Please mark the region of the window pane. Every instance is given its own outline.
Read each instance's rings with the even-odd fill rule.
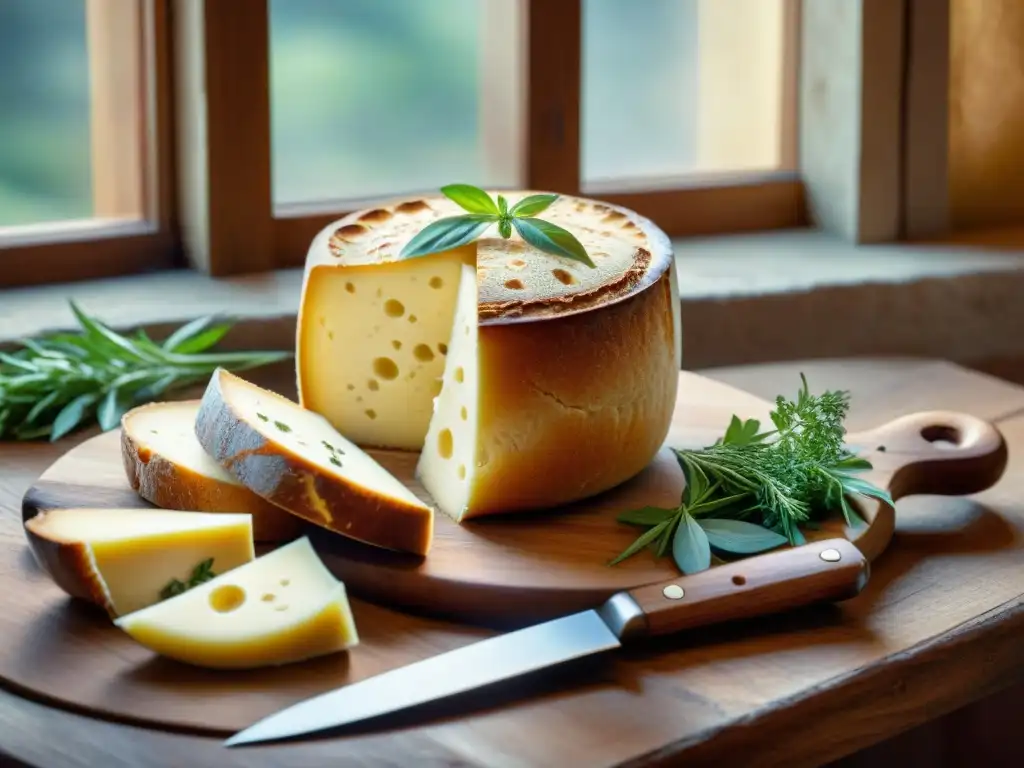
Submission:
[[[583,0],[583,89],[581,105],[581,173],[585,183],[625,179],[664,179],[697,172],[770,169],[780,167],[783,147],[782,112],[787,76],[783,54],[793,0],[646,0],[632,3],[619,0]]]
[[[0,4],[0,227],[92,216],[93,211],[90,148],[89,76],[85,0],[3,0]]]
[[[515,88],[489,88],[490,79],[513,86],[516,65],[513,46],[486,45],[519,3],[502,0],[271,0],[271,67],[274,200],[279,203],[358,199],[432,189],[456,180],[483,185],[512,185],[518,182],[518,151],[504,137],[515,108]]]

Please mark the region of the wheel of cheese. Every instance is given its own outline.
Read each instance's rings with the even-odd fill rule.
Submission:
[[[440,194],[354,213],[325,227],[312,241],[306,260],[297,331],[297,374],[301,405],[324,416],[340,432],[360,446],[420,451],[418,475],[439,508],[455,519],[557,506],[597,494],[631,478],[649,464],[666,437],[676,400],[677,375],[681,365],[681,326],[675,262],[668,237],[650,221],[631,211],[582,198],[563,196],[537,216],[571,231],[583,244],[597,267],[537,250],[516,235],[503,239],[494,226],[473,243],[444,253],[402,259],[401,248],[424,227],[440,218],[465,212]],[[530,192],[504,192],[510,206]]]

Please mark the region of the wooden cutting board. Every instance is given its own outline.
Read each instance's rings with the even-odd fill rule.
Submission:
[[[102,611],[67,598],[36,566],[24,540],[0,539],[5,568],[0,593],[0,678],[21,691],[53,703],[113,719],[171,729],[225,735],[307,697],[432,655],[431,632],[445,633],[444,625],[430,622],[414,637],[380,630],[401,623],[390,609],[355,599],[354,610],[363,643],[351,652],[276,669],[214,673],[157,657],[115,628]],[[649,551],[613,568],[605,563],[632,541],[637,531],[614,521],[618,511],[643,504],[676,504],[682,489],[682,474],[666,447],[640,476],[603,496],[555,512],[457,526],[443,517],[438,521],[435,547],[426,559],[395,556],[310,528],[321,556],[348,586],[352,596],[495,624],[521,624],[545,616],[594,605],[614,591],[678,575],[670,558],[655,560]],[[964,494],[986,489],[1000,477],[1006,462],[1006,445],[993,426],[961,413],[931,412],[913,415],[850,438],[877,465],[870,478],[900,497],[915,493]],[[132,493],[123,474],[116,431],[86,441],[53,464],[25,494],[22,512],[27,519],[44,508],[86,506],[148,506]],[[679,402],[666,446],[701,447],[720,436],[731,416],[766,419],[771,405],[734,388],[685,372],[680,375]],[[826,525],[814,538],[848,534],[871,560],[888,545],[894,526],[894,510],[883,503],[860,507],[870,526],[848,532],[839,521]],[[388,468],[409,482],[415,457],[391,452],[374,452]]]
[[[432,550],[426,558],[394,553],[353,541],[311,524],[304,528],[324,561],[355,596],[407,610],[475,623],[504,626],[538,620],[597,605],[616,591],[674,577],[679,572],[670,557],[658,559],[644,552],[612,567],[607,564],[633,541],[640,530],[614,520],[624,510],[650,505],[670,507],[678,504],[685,480],[669,446],[700,448],[720,437],[733,414],[758,419],[768,428],[771,405],[747,393],[692,373],[682,372],[671,431],[662,450],[641,474],[610,492],[554,511],[477,519],[459,525],[438,513]],[[899,495],[918,493],[968,493],[988,487],[1001,474],[1006,450],[996,429],[965,414],[931,412],[911,415],[848,439],[876,468],[866,477]],[[131,490],[122,467],[118,430],[83,443],[52,465],[26,493],[22,512],[26,519],[41,509],[79,506],[150,506]],[[870,527],[848,530],[839,517],[812,534],[815,539],[842,535],[855,541],[871,560],[886,546],[894,528],[893,510],[884,504],[866,502],[859,507]],[[413,476],[418,454],[398,451],[370,451],[379,462],[429,503],[430,497]]]

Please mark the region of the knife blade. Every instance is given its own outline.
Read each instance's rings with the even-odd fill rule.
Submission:
[[[838,537],[721,565],[696,574],[616,593],[601,606],[495,636],[317,695],[281,710],[232,735],[223,744],[228,747],[286,739],[348,725],[452,696],[588,655],[617,649],[625,642],[745,618],[780,612],[825,601],[839,601],[855,597],[868,581],[870,566],[864,555],[851,542]]]

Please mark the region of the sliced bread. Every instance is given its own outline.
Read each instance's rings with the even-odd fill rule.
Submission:
[[[264,498],[317,525],[371,545],[423,555],[428,553],[433,533],[434,510],[360,448],[340,434],[323,416],[220,368],[212,376],[202,400],[196,420],[196,433],[201,447],[247,487]]]
[[[176,402],[150,403],[131,410],[123,416],[121,444],[123,463],[130,485],[142,498],[163,509],[252,514],[253,534],[257,542],[283,542],[297,538],[302,528],[303,522],[287,511],[267,501],[241,484],[202,449],[195,435],[195,423],[200,404],[199,400]]]

